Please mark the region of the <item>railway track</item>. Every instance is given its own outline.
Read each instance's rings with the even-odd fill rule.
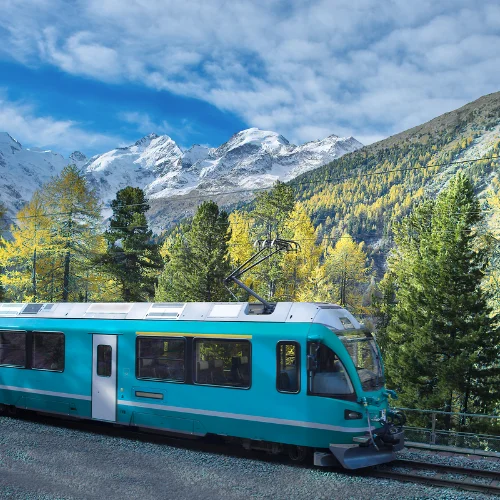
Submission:
[[[389,479],[420,484],[428,486],[452,488],[500,496],[500,472],[440,464],[435,464],[424,461],[398,459],[388,464],[373,468],[354,471],[348,471],[340,469],[333,469],[337,473],[363,476],[371,478]],[[263,452],[249,452],[240,446],[208,440],[199,440],[193,441],[165,435],[144,433],[137,430],[115,426],[99,422],[82,421],[78,420],[72,421],[58,419],[53,416],[21,411],[15,418],[57,427],[63,427],[132,440],[161,444],[204,452],[227,455],[234,457],[253,457],[264,462],[293,463],[283,456],[268,455]],[[292,464],[299,468],[311,468],[310,464]]]
[[[370,477],[384,478],[423,484],[431,486],[448,487],[500,496],[500,473],[497,471],[491,471],[440,464],[432,464],[428,462],[421,462],[412,460],[400,459],[389,464],[370,471],[368,473]]]

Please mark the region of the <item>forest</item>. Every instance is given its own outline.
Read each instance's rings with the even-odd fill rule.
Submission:
[[[500,356],[498,240],[498,218],[500,214],[500,196],[497,183],[482,203],[478,200],[470,174],[463,169],[453,176],[437,197],[424,199],[391,225],[392,248],[381,280],[364,244],[345,231],[334,238],[313,224],[304,202],[298,201],[292,185],[277,182],[272,189],[259,193],[249,209],[228,213],[212,201],[201,202],[193,218],[185,221],[160,240],[153,235],[146,218],[148,203],[140,188],[127,187],[119,191],[111,204],[112,216],[105,225],[101,219],[101,206],[82,173],[72,164],[40,189],[18,214],[0,248],[2,268],[2,301],[29,302],[83,301],[245,301],[254,299],[242,289],[225,286],[223,279],[257,252],[255,242],[279,239],[299,243],[288,252],[278,252],[245,275],[244,283],[269,301],[307,301],[339,303],[363,319],[366,325],[375,330],[384,357],[387,385],[400,393],[402,406],[458,412],[494,414],[500,412]]]

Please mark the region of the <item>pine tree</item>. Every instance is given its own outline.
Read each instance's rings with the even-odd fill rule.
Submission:
[[[223,279],[230,273],[228,242],[231,236],[229,229],[228,214],[224,211],[220,211],[216,203],[211,201],[201,203],[198,208],[190,227],[184,227],[174,238],[168,251],[169,260],[166,264],[164,270],[159,279],[155,297],[156,301],[204,301],[211,302],[228,300],[229,294],[223,283]]]
[[[492,314],[481,286],[487,264],[487,250],[478,231],[482,222],[482,214],[470,180],[461,173],[450,181],[448,188],[442,191],[436,199],[425,202],[395,228],[395,251],[389,262],[390,282],[394,292],[395,303],[386,309],[389,319],[381,334],[389,377],[401,393],[403,404],[449,411],[478,412],[486,413],[500,397],[497,361],[500,336],[497,318]],[[450,418],[445,423],[449,428]]]
[[[109,227],[104,236],[108,244],[106,251],[99,260],[102,265],[118,284],[119,292],[118,299],[126,302],[145,301],[153,296],[157,273],[163,266],[159,245],[153,241],[153,232],[149,229],[145,214],[150,209],[142,189],[129,186],[117,192],[116,198],[111,202],[112,214]]]

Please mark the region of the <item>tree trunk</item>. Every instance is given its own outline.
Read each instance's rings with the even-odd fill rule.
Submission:
[[[63,302],[67,302],[69,297],[69,287],[70,265],[70,254],[69,250],[66,252],[64,268],[63,285],[63,289],[62,300]]]

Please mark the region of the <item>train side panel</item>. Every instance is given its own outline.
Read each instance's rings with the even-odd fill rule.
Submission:
[[[121,424],[178,432],[198,436],[209,433],[242,438],[321,448],[328,448],[331,443],[352,443],[352,438],[365,433],[367,429],[365,421],[345,421],[344,409],[360,410],[358,403],[307,395],[306,344],[311,325],[307,323],[276,323],[139,321],[131,320],[74,320],[13,318],[4,320],[3,329],[63,332],[65,336],[65,367],[63,373],[0,366],[0,402],[7,405],[86,418],[92,418],[92,334],[117,335],[117,350],[116,421]],[[251,345],[251,386],[247,389],[136,379],[136,340],[138,332],[179,334],[202,338],[206,335],[228,340],[246,335]],[[276,345],[283,339],[300,343],[300,392],[296,394],[281,393],[276,390]],[[142,396],[137,393],[162,395],[160,400]]]

